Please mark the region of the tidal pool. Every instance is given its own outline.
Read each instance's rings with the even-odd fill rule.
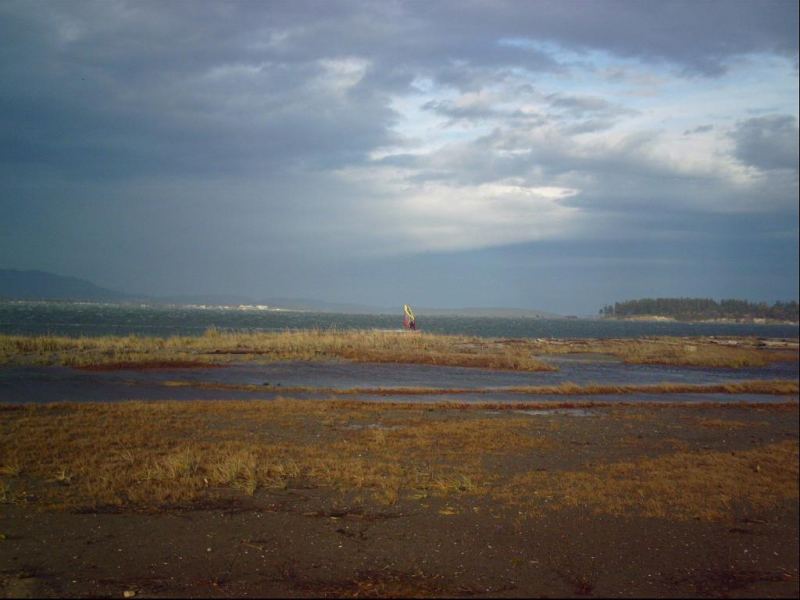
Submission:
[[[0,401],[17,403],[184,399],[238,399],[273,398],[282,395],[314,398],[325,393],[283,391],[282,388],[327,388],[342,389],[412,387],[446,390],[455,389],[476,390],[471,392],[409,396],[360,394],[356,396],[341,396],[378,401],[522,402],[566,401],[605,402],[617,400],[678,401],[784,401],[794,397],[751,394],[646,394],[624,395],[524,395],[508,393],[504,388],[515,386],[547,386],[569,382],[579,385],[643,385],[664,383],[697,384],[717,384],[751,380],[797,380],[799,364],[788,362],[776,363],[764,368],[722,369],[650,365],[630,365],[609,357],[585,356],[546,357],[559,371],[545,372],[520,372],[472,368],[403,364],[354,363],[341,361],[311,362],[292,361],[263,364],[247,363],[215,368],[148,370],[85,371],[66,367],[0,367]],[[210,389],[201,386],[209,384],[264,386],[255,391]],[[171,386],[168,382],[181,382],[181,387]]]

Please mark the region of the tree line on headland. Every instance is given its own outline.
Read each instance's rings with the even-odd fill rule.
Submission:
[[[714,299],[698,298],[645,298],[620,302],[605,306],[598,311],[601,316],[621,318],[655,316],[668,317],[680,320],[701,320],[724,319],[746,320],[761,319],[797,322],[800,318],[800,312],[797,301],[776,302],[771,306],[765,302],[756,303],[743,300],[725,299],[718,302]]]

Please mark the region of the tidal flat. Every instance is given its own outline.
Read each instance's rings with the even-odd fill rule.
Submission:
[[[52,342],[5,340],[7,372],[88,376],[77,391],[106,382],[105,390],[126,389],[128,401],[35,402],[36,387],[14,387],[0,406],[0,594],[9,597],[175,597],[242,596],[275,597],[527,597],[531,596],[714,597],[798,597],[798,406],[794,342],[662,340],[664,346],[717,346],[761,354],[753,367],[633,364],[620,354],[579,343],[568,360],[563,352],[533,353],[531,344],[559,346],[559,341],[467,340],[476,354],[514,346],[523,358],[548,364],[545,370],[476,367],[320,358],[225,363],[220,368],[162,365],[133,349],[154,342],[136,339],[108,354],[109,340],[67,349]],[[87,352],[75,365],[104,364],[100,371],[66,367],[70,351]],[[183,399],[150,399],[154,389]],[[421,379],[397,386],[417,368]]]
[[[519,406],[377,404],[356,402],[280,400],[6,405],[1,410],[0,583],[5,596],[119,596],[130,590],[138,596],[578,596],[798,596],[798,403],[744,404],[585,406],[547,404]]]

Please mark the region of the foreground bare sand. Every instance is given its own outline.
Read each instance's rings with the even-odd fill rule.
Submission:
[[[7,597],[60,596],[122,597],[231,596],[449,596],[798,597],[798,410],[796,400],[769,405],[646,406],[633,398],[627,406],[508,409],[494,407],[311,401],[146,403],[6,406],[0,412],[0,536],[0,593]]]

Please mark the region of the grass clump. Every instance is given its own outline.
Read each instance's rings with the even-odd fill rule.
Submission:
[[[534,510],[553,509],[562,506],[587,507],[595,512],[617,515],[636,513],[652,517],[707,520],[720,520],[727,516],[735,503],[745,501],[753,509],[768,509],[785,500],[798,500],[798,444],[795,439],[738,452],[701,451],[691,452],[677,452],[658,457],[602,465],[590,471],[580,470],[561,472],[556,475],[545,473],[526,473],[513,478],[508,488],[497,494],[498,499],[513,500],[523,490],[535,490],[531,506]]]
[[[533,353],[552,355],[582,353],[592,353],[612,355],[630,364],[655,364],[687,366],[737,368],[762,367],[774,362],[798,360],[798,345],[796,341],[788,341],[777,347],[764,346],[757,338],[724,338],[702,337],[682,338],[665,336],[632,339],[535,340],[524,343]]]

